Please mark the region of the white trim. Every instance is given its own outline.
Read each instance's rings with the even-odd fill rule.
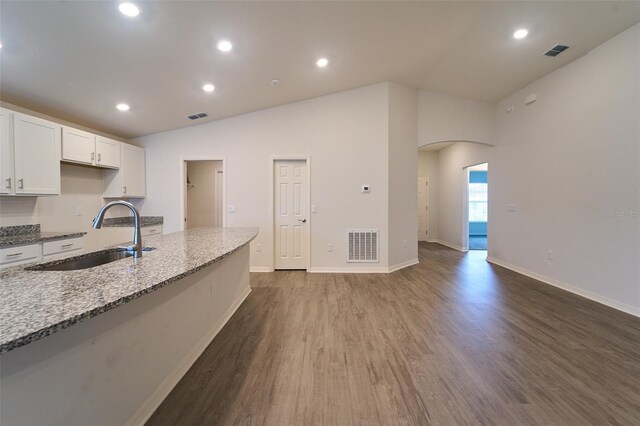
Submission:
[[[434,240],[432,241],[431,241],[456,250],[463,252],[467,252],[469,250],[466,250],[459,246],[440,240]]]
[[[204,351],[252,291],[249,286],[230,307],[218,323],[214,324],[212,328],[198,342],[153,392],[149,397],[127,422],[126,425],[144,425],[147,421]]]
[[[272,268],[263,266],[257,266],[255,267],[250,267],[250,272],[262,273],[265,272],[272,272],[274,271]]]
[[[227,168],[226,170],[227,163],[226,156],[207,156],[203,157],[197,156],[189,156],[180,158],[180,188],[179,192],[180,200],[180,217],[181,223],[180,228],[183,232],[185,229],[185,208],[186,198],[185,183],[186,179],[185,170],[185,161],[222,161],[223,179],[223,221],[222,226],[227,227]]]
[[[356,274],[363,273],[389,273],[389,267],[382,267],[378,266],[376,267],[356,267],[352,268],[336,267],[313,267],[308,270],[309,273],[352,273]]]
[[[395,265],[393,265],[387,268],[389,273],[394,272],[401,269],[418,264],[419,263],[419,259],[415,258]]]
[[[307,249],[306,270],[309,272],[311,263],[311,234],[310,229],[312,224],[311,211],[311,155],[271,155],[269,158],[269,207],[270,239],[269,243],[271,248],[272,254],[270,260],[270,271],[275,270],[275,258],[276,254],[275,245],[275,218],[274,209],[275,197],[274,188],[275,182],[274,163],[279,160],[290,161],[305,161],[306,165],[307,207],[308,216],[307,221],[307,225],[305,229],[307,244]]]
[[[573,285],[562,282],[508,263],[491,257],[487,257],[486,261],[513,271],[520,274],[534,279],[544,283],[561,289],[586,298],[593,301],[640,318],[640,308],[617,301],[587,290],[582,289]]]
[[[340,273],[347,274],[390,273],[419,263],[419,259],[413,259],[388,267],[379,266],[371,267],[365,267],[367,266],[350,268],[338,267],[316,267],[310,268],[309,273]]]

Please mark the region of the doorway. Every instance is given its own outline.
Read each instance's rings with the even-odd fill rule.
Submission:
[[[487,250],[488,240],[488,234],[487,230],[488,220],[488,163],[478,164],[467,168],[466,178],[467,196],[467,213],[466,217],[467,225],[466,229],[467,245],[468,250]]]
[[[281,270],[307,270],[309,266],[310,247],[309,198],[309,168],[308,159],[273,159],[273,186],[274,246],[274,269]]]
[[[220,160],[184,160],[184,178],[183,187],[184,191],[183,216],[184,229],[204,227],[223,227],[225,223],[224,216],[224,162]]]

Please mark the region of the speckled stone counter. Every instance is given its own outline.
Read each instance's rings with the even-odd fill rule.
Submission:
[[[258,232],[258,228],[197,228],[182,232],[148,237],[143,240],[144,246],[156,248],[138,259],[128,258],[87,269],[71,271],[30,271],[24,269],[34,264],[6,268],[0,271],[0,354],[47,336],[83,320],[100,314],[183,278],[227,257],[254,239]]]
[[[134,218],[130,216],[124,216],[126,217],[121,217],[105,218],[102,225],[104,227],[134,227]],[[163,216],[141,216],[140,221],[141,227],[159,225],[163,224]]]
[[[80,237],[86,234],[86,232],[41,232],[39,223],[35,225],[27,225],[0,227],[0,248],[19,246],[38,243],[46,241],[74,238]]]

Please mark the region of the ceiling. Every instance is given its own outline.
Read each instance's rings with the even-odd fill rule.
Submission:
[[[415,87],[493,103],[577,57],[640,21],[640,2],[479,2],[227,2],[137,2],[142,12],[136,19],[120,15],[116,1],[1,1],[0,6],[0,94],[1,100],[128,139],[389,80]],[[556,59],[541,55],[558,42],[572,47]],[[226,55],[215,49],[215,42],[224,37],[235,45]],[[519,27],[529,28],[529,37],[516,41],[511,34]],[[184,116],[205,110],[210,117],[192,122]],[[330,60],[329,66],[321,70],[314,63],[322,55]],[[209,81],[217,86],[213,93],[205,93],[200,87]],[[126,114],[114,108],[120,101],[132,105]],[[269,81],[280,78],[281,85],[273,88]]]

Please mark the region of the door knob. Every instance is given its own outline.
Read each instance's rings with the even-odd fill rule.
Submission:
[[[304,223],[308,222],[307,221],[306,219],[300,219],[297,221]]]

